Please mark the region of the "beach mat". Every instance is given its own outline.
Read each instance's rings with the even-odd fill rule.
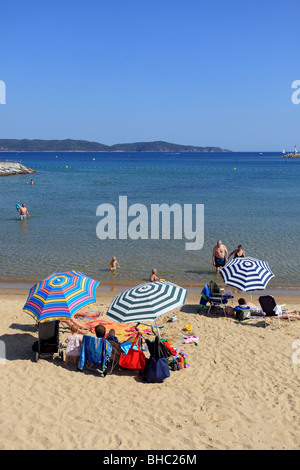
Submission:
[[[86,319],[81,322],[82,326],[86,327],[90,329],[92,333],[95,333],[95,327],[99,324],[105,325],[107,334],[110,329],[114,329],[116,337],[118,338],[120,342],[128,340],[128,338],[135,336],[136,332],[135,328],[136,322],[131,324],[125,324],[117,323],[110,319],[104,316],[102,316],[91,320],[90,319]],[[152,334],[151,326],[146,325],[142,324],[138,324],[138,329],[143,335]]]

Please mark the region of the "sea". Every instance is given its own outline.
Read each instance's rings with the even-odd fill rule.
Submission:
[[[241,244],[247,256],[267,261],[274,275],[268,286],[277,289],[300,289],[300,189],[300,159],[282,158],[282,152],[163,153],[147,152],[42,152],[0,153],[0,161],[20,162],[38,172],[34,174],[0,177],[0,282],[36,282],[55,272],[78,270],[106,285],[134,285],[147,282],[153,268],[157,269],[158,277],[184,286],[201,286],[212,279],[222,285],[222,275],[217,274],[212,262],[212,249],[220,238],[230,252]],[[175,237],[175,227],[179,219],[171,219],[169,239],[165,238],[161,227],[157,238],[153,238],[151,232],[151,207],[160,204],[180,205],[183,214],[186,207],[192,208],[192,226],[196,234],[196,207],[203,207],[204,215],[202,220],[203,242],[200,249],[187,249],[187,236],[184,231],[184,216],[182,220],[182,238]],[[135,238],[118,233],[120,196],[126,196],[128,208],[134,204],[143,205],[148,212],[148,231],[143,230],[144,238]],[[115,209],[116,238],[100,239],[96,230],[104,216],[97,214],[97,208],[105,204]],[[21,222],[15,204],[26,204],[30,217]],[[111,274],[109,264],[114,255],[121,267]],[[127,214],[127,223],[136,220],[135,216]],[[34,185],[28,184],[32,178]]]

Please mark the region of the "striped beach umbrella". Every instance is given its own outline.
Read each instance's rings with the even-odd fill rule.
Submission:
[[[228,285],[236,288],[242,291],[247,292],[264,289],[269,281],[274,276],[269,267],[268,263],[251,257],[246,257],[244,258],[236,258],[229,261],[220,271],[224,281]]]
[[[157,281],[143,284],[125,291],[114,298],[107,312],[108,317],[119,323],[141,322],[146,320],[149,321],[154,321],[160,316],[183,305],[186,299],[187,290],[170,282],[164,281]]]
[[[22,309],[34,318],[38,322],[42,322],[67,319],[71,318],[78,310],[87,305],[96,301],[95,292],[99,283],[78,271],[68,271],[70,272],[55,273],[33,286],[30,290],[26,303]]]

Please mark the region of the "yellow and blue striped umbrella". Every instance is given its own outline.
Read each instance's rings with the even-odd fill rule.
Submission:
[[[96,301],[96,289],[99,283],[78,271],[67,271],[69,272],[55,273],[33,286],[30,290],[26,303],[22,309],[34,318],[38,322],[42,322],[67,319],[71,318],[78,310],[87,305]]]

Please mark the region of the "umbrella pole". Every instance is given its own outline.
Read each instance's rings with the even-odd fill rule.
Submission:
[[[156,318],[155,320],[155,324],[157,331],[159,339],[160,341],[161,339],[158,326],[157,325]]]

